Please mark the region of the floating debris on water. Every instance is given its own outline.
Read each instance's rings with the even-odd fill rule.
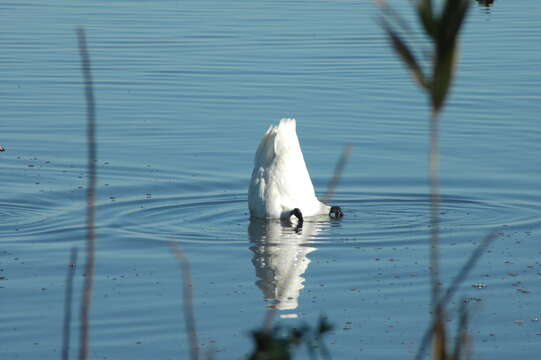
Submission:
[[[466,304],[472,302],[477,302],[477,303],[482,301],[482,299],[477,297],[466,297],[468,298],[464,298],[463,301]]]
[[[472,287],[475,288],[482,289],[487,287],[487,284],[483,283],[476,283],[472,284]]]

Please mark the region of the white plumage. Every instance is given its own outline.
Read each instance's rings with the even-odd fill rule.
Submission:
[[[248,200],[251,217],[264,218],[290,218],[294,209],[299,209],[304,217],[325,214],[329,214],[331,207],[323,203],[316,198],[314,188],[307,169],[296,132],[296,119],[281,119],[277,125],[269,127],[262,139],[257,150],[254,161],[254,167],[249,188]]]

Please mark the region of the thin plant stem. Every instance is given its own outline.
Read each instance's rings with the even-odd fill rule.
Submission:
[[[199,352],[196,327],[194,311],[193,310],[193,293],[192,282],[191,267],[188,259],[184,254],[176,242],[171,241],[169,244],[171,250],[179,262],[181,268],[182,278],[182,288],[183,310],[186,327],[186,331],[188,335],[188,345],[190,348],[190,355],[192,360],[199,360]]]
[[[323,201],[324,203],[329,204],[331,200],[335,193],[337,187],[340,181],[341,177],[352,151],[353,147],[352,145],[346,145],[343,150],[341,155],[335,167],[334,174],[327,187],[327,191],[324,196]]]
[[[466,302],[462,302],[460,306],[459,313],[459,319],[458,330],[457,335],[455,341],[454,349],[453,353],[456,359],[461,359],[465,353],[464,358],[468,358],[468,337],[469,315],[468,311],[466,307],[467,306]]]
[[[459,272],[453,280],[443,296],[434,304],[434,309],[441,307],[443,308],[447,305],[458,289],[460,285],[466,278],[477,262],[480,258],[484,251],[498,236],[498,232],[492,231],[482,240],[472,253],[466,263],[461,268]],[[434,316],[429,327],[425,332],[415,358],[417,360],[421,360],[425,352],[429,342],[434,333],[436,325],[436,317]]]
[[[432,298],[432,302],[433,310],[435,310],[435,306],[439,297],[439,230],[440,218],[439,209],[440,205],[439,182],[439,153],[438,144],[439,140],[438,117],[439,113],[433,109],[431,114],[430,123],[430,142],[429,165],[430,200],[430,270]]]
[[[81,306],[81,321],[80,346],[79,359],[84,360],[88,359],[89,339],[90,332],[89,325],[89,318],[91,309],[94,278],[95,262],[95,203],[96,173],[97,146],[95,138],[96,130],[95,104],[91,71],[91,64],[89,54],[87,48],[86,36],[83,28],[78,28],[77,31],[79,49],[81,60],[81,66],[85,87],[85,91],[87,122],[87,129],[86,127],[88,153],[87,156],[87,170],[86,225],[87,230],[86,251],[85,278],[83,292],[83,300]]]
[[[433,358],[438,359],[455,358],[448,356],[447,346],[448,338],[445,323],[445,306],[467,274],[476,262],[484,249],[493,238],[491,234],[474,252],[468,262],[464,265],[454,281],[442,297],[440,293],[440,271],[439,267],[440,217],[439,160],[439,115],[445,104],[452,82],[456,64],[458,37],[462,25],[470,5],[471,0],[446,0],[439,14],[434,13],[432,0],[410,0],[411,4],[416,8],[420,23],[426,35],[431,38],[433,45],[433,56],[431,76],[426,74],[417,60],[412,49],[402,38],[386,21],[382,20],[382,25],[390,40],[392,47],[418,83],[427,92],[431,105],[431,113],[429,121],[429,167],[428,172],[430,203],[429,265],[431,292],[432,320],[429,329],[424,336],[416,359],[421,359],[430,340],[433,339]],[[379,0],[385,15],[404,29],[402,17],[386,8],[384,0]]]
[[[62,354],[61,356],[62,360],[69,360],[70,336],[70,329],[72,313],[73,283],[76,266],[78,249],[75,247],[71,248],[69,263],[66,278],[65,288],[64,305],[64,316],[62,336]]]

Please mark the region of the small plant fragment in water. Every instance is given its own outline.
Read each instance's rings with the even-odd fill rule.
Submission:
[[[293,359],[293,351],[302,344],[306,345],[310,359],[320,359],[319,355],[323,359],[331,359],[330,355],[323,341],[323,335],[333,329],[324,317],[320,317],[318,325],[314,328],[308,325],[303,325],[299,327],[287,327],[276,325],[271,328],[264,327],[251,332],[254,342],[255,348],[252,354],[250,355],[249,360],[286,360]]]
[[[494,2],[494,0],[475,0],[477,1],[479,5],[487,7],[490,7]]]

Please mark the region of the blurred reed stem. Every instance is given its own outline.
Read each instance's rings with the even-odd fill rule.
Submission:
[[[430,121],[430,139],[429,162],[430,201],[430,270],[432,294],[431,296],[433,311],[436,311],[436,303],[439,296],[440,281],[439,276],[439,231],[440,217],[439,210],[440,206],[439,183],[439,125],[438,112],[432,110]]]
[[[87,125],[86,129],[88,153],[87,154],[87,171],[86,222],[87,235],[86,242],[86,251],[85,278],[83,290],[83,298],[81,306],[81,323],[79,359],[84,360],[88,359],[90,328],[89,320],[92,302],[92,294],[94,281],[95,261],[95,192],[97,176],[96,175],[97,146],[95,138],[96,130],[95,103],[92,78],[90,57],[88,52],[85,32],[83,28],[78,28],[77,33],[78,43],[81,61],[81,69],[84,81],[84,87],[86,103]]]
[[[327,190],[323,198],[323,202],[329,205],[335,193],[348,160],[351,155],[353,149],[352,145],[349,144],[344,146],[344,148],[336,165],[334,171],[333,176],[329,182],[327,188]]]
[[[447,288],[444,294],[440,296],[439,300],[435,305],[435,309],[444,309],[458,290],[460,285],[466,278],[474,267],[486,249],[500,234],[496,231],[492,231],[483,239],[470,255],[470,256]],[[425,332],[415,357],[416,360],[421,360],[428,346],[430,340],[436,331],[438,326],[439,316],[434,315],[428,328]],[[435,314],[443,315],[440,310]],[[462,311],[466,311],[466,309],[462,309]],[[454,360],[460,359],[459,357]]]
[[[184,318],[186,326],[186,331],[188,335],[188,345],[190,349],[190,356],[191,360],[199,360],[199,347],[198,343],[195,319],[193,308],[193,293],[191,267],[188,259],[184,254],[176,242],[171,241],[169,244],[171,250],[179,262],[182,276],[182,299]]]
[[[453,350],[448,349],[448,337],[446,327],[446,305],[486,248],[497,237],[495,232],[488,235],[476,248],[446,291],[442,297],[440,293],[439,248],[440,232],[439,145],[439,118],[451,89],[456,69],[456,62],[458,55],[459,35],[472,0],[448,0],[437,2],[430,0],[411,0],[424,35],[430,40],[432,45],[429,51],[420,51],[424,54],[428,53],[429,64],[424,65],[417,60],[415,50],[403,40],[406,34],[411,37],[411,30],[404,20],[382,0],[376,0],[383,10],[381,24],[388,37],[392,47],[419,86],[425,91],[430,101],[431,111],[429,122],[429,168],[428,172],[430,201],[430,249],[429,253],[430,269],[432,323],[423,338],[415,359],[422,359],[430,340],[433,339],[432,354],[434,360],[459,360],[464,353],[463,344],[467,338],[467,310],[462,306],[457,339]],[[400,27],[403,31],[402,36],[394,29]],[[435,12],[435,6],[441,10]]]
[[[69,360],[70,338],[70,331],[72,312],[73,284],[73,282],[76,266],[78,249],[76,247],[72,247],[70,252],[70,256],[66,278],[65,286],[64,307],[64,317],[62,333],[62,352],[61,356],[62,360]]]

